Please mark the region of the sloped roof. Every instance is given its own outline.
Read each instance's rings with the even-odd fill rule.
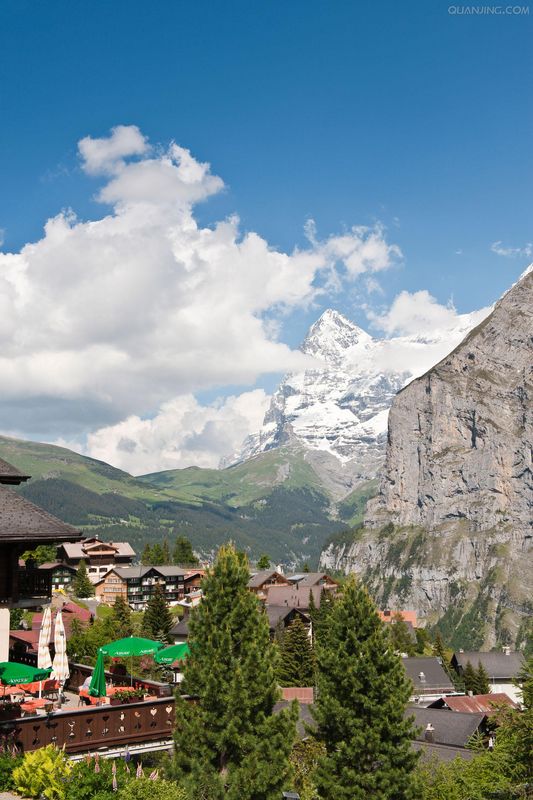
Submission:
[[[408,676],[411,680],[417,693],[434,690],[444,693],[448,691],[452,692],[454,689],[453,683],[446,673],[437,657],[407,657],[401,659]]]
[[[416,726],[419,730],[416,737],[418,741],[425,741],[425,732],[427,725],[431,724],[434,730],[432,732],[434,743],[458,747],[465,747],[471,737],[480,727],[484,721],[486,715],[482,713],[469,713],[453,712],[445,709],[425,708],[418,706],[409,706],[406,711],[406,717],[414,716]]]
[[[259,588],[268,580],[275,576],[280,576],[278,577],[284,578],[284,576],[276,570],[266,569],[268,570],[262,570],[252,574],[248,582],[248,588]]]
[[[291,613],[295,611],[302,617],[304,617],[302,610],[297,608],[280,605],[266,605],[265,610],[268,618],[270,630],[274,630],[279,622],[280,619],[285,620]]]
[[[51,570],[55,569],[60,568],[67,570],[73,573],[76,573],[76,568],[72,566],[67,565],[60,561],[55,561],[53,562],[45,562],[39,565],[37,569],[44,570]]]
[[[90,555],[90,551],[95,545],[94,539],[71,542],[64,542],[63,548],[67,557],[71,559],[82,559]],[[129,557],[134,558],[135,552],[128,542],[111,542],[113,543],[100,542],[102,546],[110,545],[113,551],[113,554],[119,557]]]
[[[506,693],[501,692],[497,693],[469,696],[470,695],[458,696],[445,696],[441,699],[450,710],[458,712],[477,713],[492,714],[498,705],[503,705],[517,709],[519,708],[518,704],[511,699]]]
[[[18,485],[22,482],[26,481],[31,477],[21,472],[15,467],[8,462],[0,458],[0,483],[3,484]]]
[[[421,752],[421,760],[427,762],[433,763],[436,759],[442,762],[450,762],[459,757],[465,760],[472,760],[475,754],[473,750],[464,748],[419,741],[414,741],[412,744],[413,750]]]
[[[522,652],[515,651],[507,654],[503,652],[494,651],[489,652],[472,651],[456,652],[453,657],[456,660],[460,667],[464,669],[469,661],[475,669],[480,661],[488,674],[490,679],[501,679],[512,680],[520,671],[524,662],[524,656]]]
[[[330,583],[337,584],[338,582],[331,578],[327,573],[317,572],[310,572],[296,573],[287,577],[287,579],[290,583],[297,584],[298,587],[305,587],[310,588],[319,585],[321,581],[326,580]]]
[[[174,624],[170,631],[170,635],[175,636],[188,636],[189,630],[189,620],[187,616],[186,616]]]
[[[378,611],[381,620],[385,622],[392,622],[399,615],[406,624],[411,624],[413,628],[417,628],[417,616],[416,611],[404,610],[387,610],[383,611]]]
[[[268,605],[275,605],[295,608],[308,609],[309,603],[310,593],[312,593],[315,606],[318,608],[320,604],[322,592],[325,591],[324,586],[318,586],[272,585],[267,587],[267,601]]]
[[[65,523],[26,499],[15,491],[4,487],[0,487],[0,541],[51,542],[68,539],[75,539],[81,536],[80,532],[72,526]]]

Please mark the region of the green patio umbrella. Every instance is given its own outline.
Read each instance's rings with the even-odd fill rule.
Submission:
[[[156,653],[154,660],[161,665],[169,665],[175,662],[175,661],[184,659],[191,653],[187,643],[179,643],[165,648]]]
[[[128,658],[132,659],[136,656],[153,655],[164,646],[161,642],[157,642],[146,638],[130,636],[102,646],[100,650],[103,654],[115,658]],[[132,681],[132,661],[130,661],[130,678]]]
[[[103,654],[112,657],[130,657],[148,655],[152,655],[162,648],[164,644],[152,640],[139,637],[130,636],[102,646],[100,650]]]
[[[104,655],[100,649],[97,655],[96,663],[93,671],[89,688],[89,695],[96,697],[105,697],[107,690],[104,665]]]
[[[26,684],[45,680],[50,677],[51,669],[41,669],[30,666],[26,664],[22,664],[15,662],[0,662],[0,682],[5,685]]]

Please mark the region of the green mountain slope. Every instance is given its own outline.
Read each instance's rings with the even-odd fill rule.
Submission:
[[[145,543],[184,534],[190,538],[196,550],[207,555],[224,541],[231,539],[254,557],[265,551],[275,560],[294,565],[307,561],[312,565],[317,563],[323,542],[346,527],[345,521],[332,513],[331,502],[315,473],[298,451],[282,450],[271,451],[227,470],[208,470],[196,468],[168,471],[136,478],[109,465],[56,446],[0,437],[0,456],[33,477],[18,489],[22,494],[66,521],[86,531],[116,540],[128,540],[139,553]],[[354,497],[346,506],[346,519],[350,518],[362,498]]]

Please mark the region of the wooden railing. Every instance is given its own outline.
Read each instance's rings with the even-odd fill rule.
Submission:
[[[170,740],[174,729],[175,713],[174,698],[159,698],[152,701],[121,705],[84,708],[78,710],[60,711],[47,714],[0,722],[0,746],[15,746],[20,750],[27,752],[53,744],[71,754],[128,746],[134,744]]]

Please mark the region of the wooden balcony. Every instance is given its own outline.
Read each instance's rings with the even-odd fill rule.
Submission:
[[[0,581],[0,606],[7,606],[11,608],[30,608],[38,606],[49,601],[52,593],[51,573],[34,568],[17,568],[14,574],[5,576],[5,579]]]
[[[114,750],[140,744],[171,741],[175,718],[175,699],[168,697],[131,704],[95,706],[56,712],[0,722],[0,748],[15,745],[24,753],[52,744],[71,754],[100,751],[104,755],[106,750]]]

